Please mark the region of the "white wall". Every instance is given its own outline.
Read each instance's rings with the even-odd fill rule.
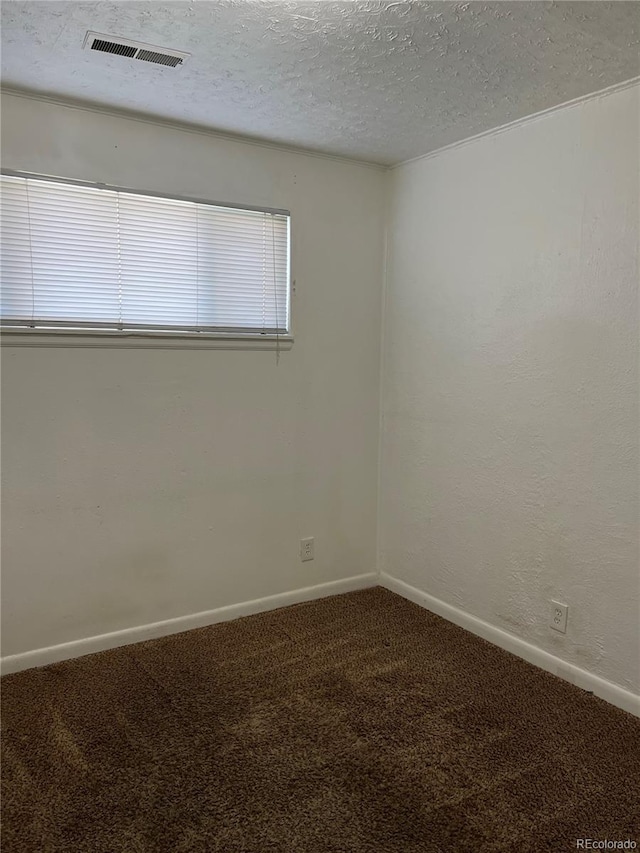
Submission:
[[[638,375],[638,228],[639,90],[636,86],[397,168],[392,179],[390,249],[384,333],[384,412],[380,517],[380,568],[406,583],[624,688],[637,690],[639,682]],[[569,603],[569,628],[565,637],[547,628],[550,598]]]
[[[292,262],[298,289],[293,304],[296,343],[277,363],[271,352],[4,348],[3,353],[3,655],[9,655],[375,571],[376,515],[384,172],[374,168],[253,145],[126,118],[5,95],[3,99],[3,167],[217,200],[291,209],[294,237]],[[316,561],[302,564],[298,558],[298,539],[316,537]]]
[[[3,348],[3,655],[10,655],[371,572],[375,566],[381,279],[386,174],[376,169],[7,95],[3,100],[3,166],[11,168],[235,202],[289,208],[293,215],[296,344],[277,364],[273,352]],[[626,689],[638,690],[640,598],[638,508],[638,87],[634,87],[398,168],[390,175],[388,276],[385,314],[379,548],[381,571]],[[570,604],[569,632],[563,637],[547,628],[549,599]],[[316,536],[316,560],[301,565],[297,554],[298,538]]]

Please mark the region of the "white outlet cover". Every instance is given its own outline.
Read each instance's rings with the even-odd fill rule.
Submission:
[[[302,562],[314,560],[314,538],[312,537],[300,539],[300,558]]]
[[[566,633],[567,627],[568,609],[568,605],[555,601],[551,601],[550,622],[550,627],[555,630],[562,633]]]

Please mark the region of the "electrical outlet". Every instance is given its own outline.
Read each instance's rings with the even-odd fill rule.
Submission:
[[[550,625],[551,628],[562,633],[566,633],[568,613],[568,605],[553,601],[551,602]]]
[[[300,558],[302,562],[314,560],[314,538],[312,537],[300,539]]]

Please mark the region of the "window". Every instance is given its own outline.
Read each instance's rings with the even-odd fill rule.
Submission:
[[[91,334],[202,336],[276,336],[289,334],[289,215],[287,211],[251,210],[116,189],[6,173],[2,177],[2,294],[0,314],[4,328],[48,332],[81,331]]]

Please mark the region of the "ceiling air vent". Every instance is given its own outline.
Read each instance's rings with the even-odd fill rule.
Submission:
[[[94,32],[88,30],[82,48],[114,54],[125,57],[172,67],[177,67],[191,55],[184,52],[116,37]]]

